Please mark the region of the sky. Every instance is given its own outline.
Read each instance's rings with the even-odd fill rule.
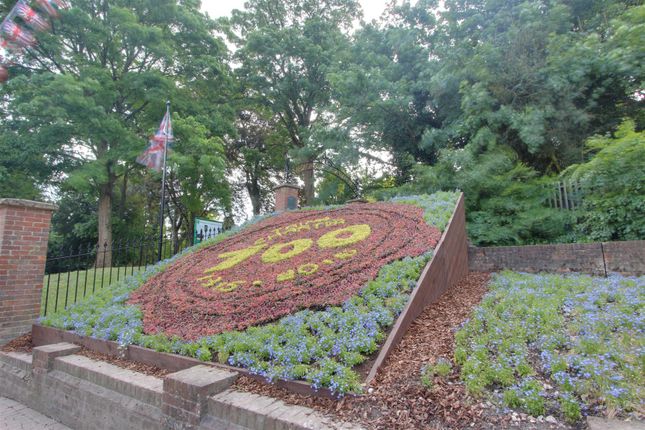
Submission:
[[[245,0],[228,0],[224,1],[220,0],[202,0],[202,9],[208,13],[213,18],[224,16],[228,16],[233,9],[243,9]],[[379,17],[385,8],[387,0],[359,0],[363,10],[364,15],[364,19],[368,22]]]

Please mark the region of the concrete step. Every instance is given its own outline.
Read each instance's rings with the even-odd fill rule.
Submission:
[[[220,420],[253,430],[303,430],[360,429],[360,427],[351,424],[334,422],[323,415],[309,408],[299,406],[289,405],[280,400],[256,394],[232,390],[227,390],[209,398],[209,414]]]
[[[62,356],[55,359],[53,369],[63,372],[132,398],[156,407],[161,408],[163,391],[163,380],[158,378],[123,368],[104,362],[95,360],[79,355]]]
[[[626,421],[614,419],[609,419],[598,417],[587,417],[587,423],[590,430],[645,430],[645,422],[636,420],[632,421]]]
[[[32,362],[32,355],[28,353],[14,352],[0,352],[0,361],[9,365],[17,368],[25,372],[31,372]]]

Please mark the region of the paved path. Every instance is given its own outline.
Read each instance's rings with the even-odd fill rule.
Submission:
[[[42,429],[53,430],[70,430],[69,428],[43,415],[38,412],[10,399],[0,396],[0,430],[38,430]]]

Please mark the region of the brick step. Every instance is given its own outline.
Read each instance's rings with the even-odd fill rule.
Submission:
[[[310,408],[288,405],[280,400],[252,393],[242,392],[234,390],[227,390],[209,398],[209,414],[220,420],[253,430],[304,430],[315,429],[319,430],[344,429],[360,429],[360,427],[352,424],[335,422]]]
[[[52,369],[60,371],[118,393],[138,400],[158,408],[162,407],[163,383],[162,379],[119,367],[105,362],[95,360],[79,355],[71,355],[55,358]]]
[[[131,397],[80,378],[60,370],[53,370],[47,373],[46,383],[42,387],[41,398],[46,400],[42,406],[46,415],[54,417],[69,427],[79,429],[90,429],[159,430],[162,419],[162,414],[159,408],[145,402],[141,399]]]
[[[24,372],[31,373],[32,367],[32,355],[28,353],[14,352],[0,352],[0,361],[9,365],[17,368]]]

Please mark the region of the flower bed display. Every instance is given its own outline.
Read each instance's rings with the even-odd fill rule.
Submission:
[[[164,261],[91,296],[66,310],[42,319],[41,324],[73,331],[86,336],[117,341],[122,345],[136,344],[162,352],[170,352],[244,368],[269,380],[306,380],[314,389],[325,387],[340,395],[361,390],[361,380],[352,367],[363,362],[378,349],[387,332],[406,305],[413,289],[455,207],[459,193],[440,192],[432,195],[396,198],[388,203],[364,204],[293,212],[261,218],[248,225],[200,244],[171,259]]]
[[[587,414],[633,414],[637,417],[641,414],[645,392],[643,381],[645,333],[645,277],[627,277],[614,274],[606,278],[577,274],[555,275],[516,273],[507,271],[494,275],[487,294],[462,329],[456,333],[455,361],[461,366],[461,376],[469,392],[475,395],[482,395],[505,406],[522,409],[533,416],[559,414],[572,423],[578,422]]]
[[[143,312],[143,328],[147,334],[163,333],[191,340],[234,329],[238,330],[273,320],[304,308],[341,304],[360,290],[367,281],[375,278],[379,268],[392,261],[418,256],[435,246],[442,234],[439,230],[423,222],[423,208],[406,204],[373,203],[357,204],[326,211],[303,211],[283,214],[263,221],[228,239],[182,258],[166,271],[154,277],[133,294],[130,303],[139,306]]]

